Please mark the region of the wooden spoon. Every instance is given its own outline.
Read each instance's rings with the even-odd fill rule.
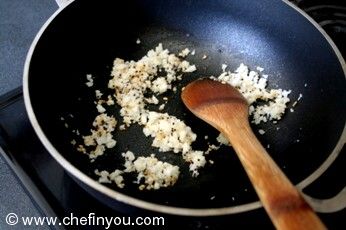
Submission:
[[[203,79],[190,83],[183,91],[181,96],[184,103],[191,112],[217,129],[227,137],[235,150],[261,201],[266,211],[277,229],[306,229],[317,230],[326,228],[309,205],[305,201],[300,193],[284,174],[271,158],[257,139],[250,127],[248,119],[248,105],[246,100],[238,90],[227,84],[223,84],[219,82],[209,79]]]

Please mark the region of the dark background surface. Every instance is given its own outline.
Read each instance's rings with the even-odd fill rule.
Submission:
[[[26,55],[31,43],[39,29],[49,17],[58,7],[54,0],[1,0],[0,3],[0,95],[1,95],[21,85],[23,68]],[[7,214],[13,212],[20,216],[38,216],[40,215],[35,206],[18,182],[18,181],[1,157],[0,158],[0,229],[4,230],[9,229],[33,229],[22,225],[14,226],[8,226],[4,221]],[[34,229],[48,229],[47,225],[42,227],[37,227]]]

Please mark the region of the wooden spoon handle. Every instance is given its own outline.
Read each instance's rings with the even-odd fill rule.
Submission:
[[[229,139],[245,169],[264,207],[271,219],[277,229],[306,229],[317,230],[326,228],[309,205],[305,201],[300,193],[284,174],[268,154],[253,133],[247,121],[237,120],[232,120],[232,126],[223,130],[225,134]]]

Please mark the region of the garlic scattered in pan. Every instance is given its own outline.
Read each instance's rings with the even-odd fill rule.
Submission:
[[[216,78],[212,78],[229,84],[238,89],[247,100],[250,106],[249,109],[249,114],[252,115],[252,123],[258,124],[264,122],[275,120],[280,120],[285,111],[287,107],[286,105],[290,100],[288,96],[291,92],[291,90],[275,89],[266,89],[267,85],[267,77],[261,76],[255,71],[250,71],[248,67],[242,63],[241,63],[239,67],[234,71],[236,72],[225,71],[220,75]],[[258,105],[254,105],[255,101],[256,102],[260,100],[266,103]]]
[[[134,155],[131,151],[127,151],[126,153],[122,153],[122,155],[125,159],[125,164],[124,162],[125,169],[123,170],[116,169],[114,172],[110,173],[107,171],[101,171],[95,170],[95,174],[99,177],[98,181],[101,183],[110,183],[114,182],[119,188],[123,188],[125,186],[123,182],[124,181],[123,177],[124,173],[137,173],[137,180],[135,183],[139,184],[139,189],[141,190],[145,189],[150,190],[154,189],[155,190],[159,189],[163,187],[173,186],[176,182],[179,176],[179,167],[173,165],[166,162],[159,161],[153,154],[148,157],[143,157],[141,156],[136,159]]]
[[[159,95],[173,89],[172,84],[178,80],[181,73],[187,73],[195,71],[196,67],[185,60],[180,59],[176,55],[172,54],[160,44],[154,49],[149,51],[144,57],[137,61],[127,61],[117,58],[115,59],[111,75],[112,77],[108,84],[109,88],[114,89],[116,101],[121,107],[120,114],[123,118],[123,122],[127,127],[134,123],[137,123],[144,126],[143,131],[146,136],[150,136],[154,138],[152,146],[158,148],[162,152],[172,151],[176,153],[182,153],[183,159],[190,164],[190,170],[193,176],[197,176],[199,168],[204,166],[206,161],[202,151],[196,151],[192,150],[191,145],[196,139],[196,135],[192,132],[190,127],[186,126],[184,122],[169,114],[150,111],[146,108],[146,104],[159,104],[155,95]],[[179,56],[185,57],[191,52],[187,48],[179,53]],[[163,77],[157,77],[158,74],[164,70],[167,74]],[[155,94],[149,98],[144,96],[149,92]]]
[[[192,149],[191,144],[196,140],[197,136],[183,121],[172,115],[162,112],[169,98],[163,97],[161,102],[158,96],[171,90],[176,93],[177,89],[173,84],[183,78],[184,74],[193,72],[198,68],[182,58],[195,54],[195,49],[191,52],[187,47],[176,55],[171,53],[160,44],[155,48],[148,51],[146,55],[137,61],[126,61],[120,58],[114,60],[111,78],[108,83],[108,87],[114,90],[114,95],[109,95],[104,101],[100,98],[104,95],[96,89],[95,94],[97,99],[96,108],[100,114],[96,117],[90,135],[83,136],[83,144],[75,144],[78,151],[85,153],[93,160],[104,153],[107,148],[113,148],[116,144],[112,134],[115,129],[117,122],[115,118],[106,114],[106,108],[116,103],[121,107],[120,112],[122,120],[118,130],[123,131],[133,124],[140,124],[143,128],[144,136],[149,136],[153,138],[152,146],[157,148],[161,152],[171,151],[178,154],[188,163],[192,176],[198,176],[200,168],[204,167],[207,162],[205,155],[212,151],[221,148],[210,143],[206,152]],[[280,120],[286,109],[286,105],[290,100],[288,96],[291,90],[273,89],[267,90],[267,76],[250,70],[246,65],[242,64],[233,72],[226,70],[228,66],[222,63],[222,72],[217,78],[211,77],[215,80],[221,81],[236,87],[250,103],[249,112],[252,117],[252,122],[256,124],[263,122]],[[140,156],[136,157],[130,150],[121,154],[125,158],[124,169],[117,169],[113,172],[95,170],[95,174],[99,177],[99,183],[115,183],[120,189],[125,186],[124,174],[131,173],[137,174],[137,182],[140,190],[146,189],[150,190],[174,185],[179,177],[179,167],[159,160],[153,154],[148,157]],[[221,134],[217,138],[219,144],[230,145],[229,141]],[[87,74],[87,87],[93,86],[92,76]],[[156,106],[159,112],[149,110],[147,105]],[[257,71],[262,72],[263,68],[257,66]],[[264,134],[265,130],[259,130],[259,134]],[[259,99],[264,103],[256,104]],[[209,57],[204,54],[202,59]],[[215,163],[209,159],[210,164]],[[136,43],[140,43],[139,38]]]
[[[87,82],[85,83],[88,87],[92,87],[93,85],[93,79],[91,74],[87,74],[86,76],[87,80]]]
[[[91,134],[83,137],[84,142],[84,146],[79,146],[78,151],[88,154],[90,159],[94,159],[103,154],[106,148],[112,148],[116,145],[116,141],[113,138],[112,132],[113,132],[117,123],[115,118],[106,114],[102,113],[96,117],[92,125],[95,128],[91,130]],[[88,151],[85,149],[89,149],[92,148],[92,150]]]

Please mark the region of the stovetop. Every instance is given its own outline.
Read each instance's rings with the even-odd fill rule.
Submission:
[[[15,173],[30,196],[41,210],[44,216],[56,216],[61,218],[72,213],[76,216],[86,216],[92,212],[99,216],[124,216],[125,214],[117,212],[102,204],[82,189],[63,169],[50,155],[41,144],[30,124],[25,109],[21,89],[18,88],[0,97],[0,152]],[[342,53],[346,56],[345,42],[346,38],[346,7],[334,1],[329,1],[325,5],[326,1],[310,0],[294,0],[300,7],[314,17],[322,26],[332,38]],[[250,212],[229,216],[206,218],[191,218],[166,216],[166,229],[181,227],[192,229],[221,229],[227,226],[241,225],[245,227],[261,226],[265,229],[274,229],[262,208]],[[334,179],[345,174],[346,157],[345,148],[335,162],[317,181],[306,189],[307,193],[321,199],[330,198],[332,194],[322,192],[326,186],[335,194],[345,186],[345,181]],[[329,229],[346,229],[346,209],[330,213],[318,213]],[[97,229],[94,227],[78,226],[79,229]],[[52,229],[65,229],[61,226],[51,226]]]

